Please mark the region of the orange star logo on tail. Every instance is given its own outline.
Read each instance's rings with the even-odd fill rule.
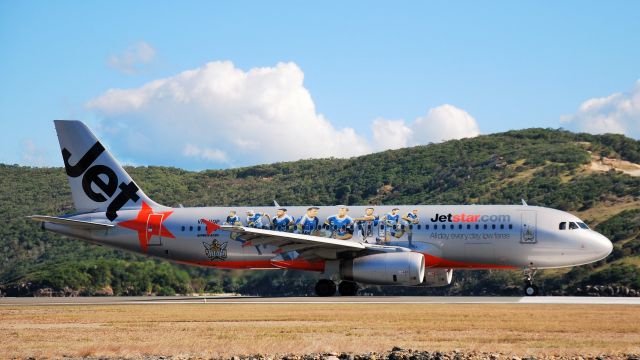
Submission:
[[[138,233],[138,237],[142,251],[147,252],[150,240],[154,236],[158,236],[172,238],[176,237],[162,224],[174,211],[154,212],[153,210],[144,200],[142,203],[142,207],[135,218],[130,220],[122,221],[117,224],[118,226],[130,229],[135,231]]]

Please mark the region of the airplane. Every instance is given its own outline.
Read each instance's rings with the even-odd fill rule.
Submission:
[[[171,207],[160,205],[149,198],[85,124],[76,120],[54,120],[76,213],[59,216],[31,215],[31,219],[40,222],[43,229],[98,245],[103,245],[178,263],[222,269],[296,269],[320,273],[315,289],[317,296],[333,296],[337,290],[341,296],[356,296],[360,284],[435,287],[450,285],[454,269],[502,269],[521,270],[524,278],[524,296],[536,296],[540,291],[533,281],[537,270],[581,265],[601,260],[610,254],[613,247],[610,240],[590,228],[576,216],[556,209],[527,205],[524,199],[520,205],[432,205],[300,206],[282,207],[274,200],[274,206],[251,207],[243,206],[219,207]]]

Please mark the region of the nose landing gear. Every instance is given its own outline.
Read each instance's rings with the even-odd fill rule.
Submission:
[[[539,292],[539,290],[537,286],[531,283],[526,283],[524,288],[524,292],[526,296],[537,296]]]
[[[537,271],[535,268],[531,267],[524,269],[525,284],[524,287],[524,295],[527,296],[537,296],[539,292],[539,291],[538,287],[534,284],[533,283],[533,278],[535,275]]]

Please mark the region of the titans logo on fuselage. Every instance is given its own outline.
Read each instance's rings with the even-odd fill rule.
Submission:
[[[205,255],[211,260],[225,260],[227,257],[227,242],[220,243],[218,240],[214,239],[210,244],[206,242],[202,242],[205,249]]]
[[[68,148],[63,148],[62,153],[67,175],[73,178],[76,178],[82,175],[82,187],[85,194],[92,200],[96,202],[105,202],[112,199],[107,208],[106,217],[111,221],[115,220],[118,216],[117,212],[130,200],[137,203],[140,198],[137,193],[139,189],[133,181],[128,183],[120,182],[115,172],[107,166],[98,164],[93,165],[96,160],[105,150],[101,143],[98,141],[85,153],[75,165],[70,165],[69,160],[72,155]],[[103,193],[95,192],[92,187],[94,183]],[[120,191],[114,198],[115,193],[119,187]]]

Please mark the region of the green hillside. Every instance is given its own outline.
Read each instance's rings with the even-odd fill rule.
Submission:
[[[384,152],[348,159],[317,159],[231,169],[194,172],[168,167],[135,167],[127,169],[140,186],[155,200],[168,206],[271,205],[274,198],[284,205],[383,204],[517,204],[524,198],[529,204],[552,207],[573,212],[614,241],[615,249],[610,257],[598,263],[571,269],[545,271],[538,275],[537,282],[546,293],[597,293],[615,292],[617,287],[640,290],[640,177],[615,170],[597,171],[592,168],[592,161],[602,165],[601,157],[621,161],[605,160],[623,170],[640,162],[640,142],[618,135],[600,136],[545,129],[528,129]],[[199,292],[239,292],[247,294],[277,295],[310,293],[316,275],[291,271],[225,271],[176,265],[68,239],[40,230],[37,224],[25,219],[25,215],[38,214],[54,215],[73,211],[70,192],[63,168],[33,168],[0,164],[0,212],[4,215],[0,225],[0,290],[9,294],[132,294],[165,294]],[[518,272],[456,271],[453,286],[432,289],[370,287],[365,290],[372,293],[441,294],[518,294],[522,275]]]

